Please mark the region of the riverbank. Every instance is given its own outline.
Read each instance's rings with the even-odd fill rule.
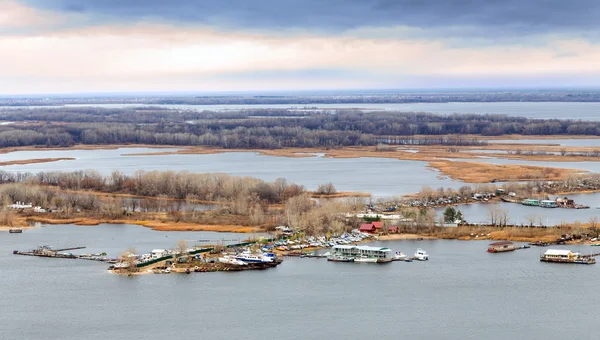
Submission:
[[[154,220],[118,219],[107,219],[83,217],[77,218],[53,218],[38,216],[30,216],[19,219],[20,225],[25,228],[31,223],[54,224],[74,224],[80,226],[96,226],[100,224],[125,224],[138,225],[159,231],[209,231],[220,232],[243,233],[251,233],[264,231],[260,226],[250,226],[226,224],[200,224],[180,222],[173,222],[161,221],[160,219]]]
[[[75,160],[75,158],[44,158],[40,159],[36,159],[20,160],[10,161],[0,162],[0,166],[21,165],[29,164],[44,163],[54,162],[58,161],[69,160]]]

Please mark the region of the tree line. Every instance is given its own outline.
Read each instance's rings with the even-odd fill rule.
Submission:
[[[0,114],[0,119],[17,122],[13,124],[0,126],[0,147],[33,146],[68,146],[76,144],[138,144],[200,146],[213,146],[227,148],[256,148],[275,149],[287,147],[323,147],[372,146],[382,143],[420,145],[440,144],[449,145],[479,145],[484,143],[475,139],[457,138],[440,138],[446,135],[470,135],[497,136],[507,134],[542,135],[600,135],[600,122],[588,122],[569,120],[545,120],[484,114],[448,114],[385,112],[366,112],[353,110],[323,111],[301,111],[285,109],[261,109],[220,112],[184,110],[169,110],[149,107],[141,109],[67,108],[7,110]]]

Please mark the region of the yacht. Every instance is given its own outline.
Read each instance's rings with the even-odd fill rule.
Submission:
[[[425,251],[420,248],[418,248],[415,253],[414,256],[417,260],[424,261],[428,260],[428,255]]]
[[[263,254],[253,254],[247,251],[245,251],[239,255],[235,256],[235,259],[248,263],[269,263],[273,262],[273,258],[268,256],[264,256]]]
[[[236,265],[247,265],[247,263],[238,259],[230,257],[231,256],[226,255],[222,257],[220,257],[218,258],[218,262],[227,264]]]

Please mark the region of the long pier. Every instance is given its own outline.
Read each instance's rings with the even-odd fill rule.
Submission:
[[[99,255],[82,255],[64,254],[58,253],[62,251],[72,250],[85,249],[85,246],[64,248],[58,249],[53,249],[47,246],[43,246],[31,251],[24,251],[14,250],[12,254],[16,255],[31,256],[52,258],[69,259],[76,259],[89,260],[110,263],[115,263],[118,261],[116,259],[112,259],[105,256]]]

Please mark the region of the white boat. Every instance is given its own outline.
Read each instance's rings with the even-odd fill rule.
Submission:
[[[359,263],[377,263],[378,261],[379,260],[375,257],[360,256],[354,258],[354,262]]]
[[[425,251],[420,248],[418,248],[415,253],[414,256],[417,260],[424,261],[428,260],[428,255]]]
[[[395,260],[402,260],[406,259],[407,255],[402,253],[403,252],[396,252],[393,258]]]
[[[218,262],[227,264],[236,265],[247,265],[247,263],[243,261],[231,257],[227,255],[226,256],[220,257],[218,258]]]
[[[273,258],[266,256],[262,254],[253,254],[247,251],[245,251],[239,255],[235,256],[235,259],[248,263],[269,263],[273,262]]]

